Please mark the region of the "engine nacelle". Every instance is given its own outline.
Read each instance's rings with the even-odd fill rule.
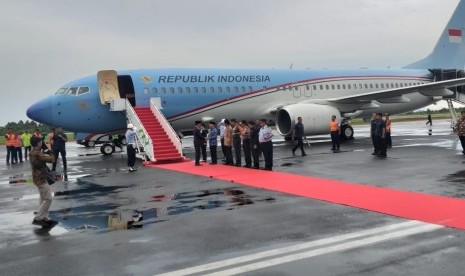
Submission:
[[[277,114],[276,121],[277,130],[281,135],[286,136],[291,135],[298,117],[302,117],[304,126],[304,135],[314,135],[329,134],[329,125],[332,115],[336,115],[338,122],[341,119],[340,112],[334,107],[326,105],[298,103],[298,104],[288,105],[279,110]]]

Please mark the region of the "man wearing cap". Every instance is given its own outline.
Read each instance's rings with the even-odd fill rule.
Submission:
[[[136,150],[135,152],[136,144],[136,129],[133,124],[129,123],[127,127],[127,130],[125,135],[127,143],[127,150],[128,162],[129,172],[134,172],[138,170],[134,168],[134,167],[136,159]]]
[[[273,136],[271,128],[268,127],[266,123],[266,119],[261,119],[260,122],[260,126],[259,137],[260,147],[263,153],[265,163],[265,167],[264,170],[266,170],[271,171],[273,166],[273,149],[272,138]]]
[[[201,129],[202,125],[201,121],[195,121],[194,136],[195,159],[195,166],[201,166],[200,161],[201,149],[203,145],[206,141],[206,139],[202,134]]]

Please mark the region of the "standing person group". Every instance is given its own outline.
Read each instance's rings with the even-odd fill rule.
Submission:
[[[259,126],[252,121],[242,121],[238,122],[234,119],[223,119],[220,123],[219,130],[213,121],[209,123],[209,131],[204,130],[201,121],[196,121],[193,135],[194,139],[195,157],[195,166],[201,166],[200,159],[202,153],[203,155],[203,161],[206,161],[206,153],[204,154],[203,146],[210,145],[211,163],[213,165],[217,164],[217,137],[220,136],[222,149],[225,159],[225,165],[238,166],[242,166],[242,152],[243,152],[245,164],[244,167],[259,169],[259,156],[262,151],[265,161],[265,170],[272,170],[273,162],[273,153],[272,139],[273,135],[271,129],[267,125],[265,119],[259,120]],[[235,155],[235,163],[233,156],[233,147]]]
[[[387,158],[387,152],[388,142],[387,137],[389,137],[389,144],[392,148],[392,142],[390,137],[391,127],[391,122],[389,118],[389,114],[387,114],[387,121],[383,120],[383,113],[374,113],[371,123],[371,136],[374,148],[374,152],[371,154],[383,158]],[[389,127],[386,125],[389,124]]]
[[[7,151],[6,161],[7,165],[21,163],[23,163],[23,155],[22,151],[23,145],[25,149],[24,152],[24,156],[27,161],[28,157],[28,152],[31,150],[30,139],[33,136],[27,131],[21,135],[16,134],[12,129],[8,129],[5,135],[5,143]]]

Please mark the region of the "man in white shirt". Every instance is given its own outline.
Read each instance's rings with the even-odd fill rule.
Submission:
[[[272,171],[273,163],[273,147],[272,140],[273,134],[271,128],[268,127],[266,123],[266,119],[261,119],[259,123],[260,124],[259,139],[260,147],[264,156],[265,166],[264,170]]]

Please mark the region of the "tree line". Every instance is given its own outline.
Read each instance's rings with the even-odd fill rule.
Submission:
[[[27,120],[25,121],[21,120],[18,122],[9,122],[4,126],[0,126],[0,136],[4,136],[6,132],[10,129],[12,129],[15,133],[20,134],[25,133],[23,132],[28,131],[32,133],[37,129],[38,129],[40,133],[45,134],[45,133],[49,133],[52,131],[52,127],[47,125],[36,123],[38,122],[32,121]]]

